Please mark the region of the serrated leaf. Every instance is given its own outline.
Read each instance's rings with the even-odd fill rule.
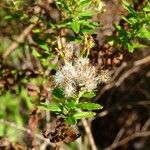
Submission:
[[[96,115],[96,113],[92,112],[78,112],[76,113],[72,116],[76,119],[79,119],[88,118],[92,117]]]
[[[71,27],[72,29],[75,33],[79,33],[80,29],[80,23],[77,21],[75,21],[71,23]]]
[[[103,108],[104,107],[98,104],[92,103],[85,102],[77,104],[77,107],[82,109],[85,110],[98,110]]]
[[[54,103],[47,104],[43,103],[40,103],[40,104],[39,108],[44,110],[48,110],[56,112],[61,112],[61,108],[57,105]]]
[[[96,96],[97,95],[93,92],[87,92],[83,94],[82,97],[85,98],[92,98]]]

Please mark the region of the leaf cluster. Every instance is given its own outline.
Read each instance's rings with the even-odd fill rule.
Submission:
[[[91,8],[92,2],[91,0],[65,0],[67,1],[60,0],[56,0],[56,4],[61,13],[62,20],[61,21],[57,27],[58,28],[66,28],[70,29],[76,34],[81,37],[83,34],[87,33],[92,34],[90,33],[94,33],[94,29],[98,26],[98,23],[91,20],[92,16],[97,12],[95,10]]]
[[[148,0],[145,5],[140,11],[136,11],[128,2],[124,1],[123,4],[124,4],[124,8],[128,11],[128,15],[126,17],[124,16],[121,18],[125,21],[124,26],[117,24],[116,23],[115,28],[118,34],[117,36],[113,36],[109,38],[109,41],[113,42],[113,44],[123,48],[128,49],[129,52],[133,52],[135,48],[139,48],[145,46],[138,42],[138,39],[144,39],[149,40],[150,38],[150,3]]]
[[[102,109],[102,107],[101,105],[89,102],[83,102],[78,100],[79,97],[76,97],[68,99],[65,98],[62,90],[57,88],[56,87],[53,91],[53,97],[52,101],[48,104],[44,103],[41,103],[39,107],[40,108],[44,110],[48,110],[53,112],[59,115],[61,115],[65,118],[68,123],[72,124],[76,124],[77,120],[80,119],[92,117],[96,115],[96,113],[91,111],[96,110]],[[87,92],[89,93],[84,93],[80,95],[80,99],[81,98],[84,98],[89,99],[94,97],[96,95],[92,92]]]

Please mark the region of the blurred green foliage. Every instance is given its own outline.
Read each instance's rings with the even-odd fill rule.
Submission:
[[[140,9],[142,10],[136,11],[131,5],[131,4],[126,1],[123,1],[124,8],[128,11],[128,15],[126,17],[124,16],[121,18],[125,21],[124,26],[117,24],[115,26],[116,32],[117,30],[118,35],[116,36],[109,37],[110,42],[113,42],[113,44],[119,47],[126,48],[129,52],[133,52],[136,48],[139,48],[145,46],[145,45],[140,43],[136,40],[141,39],[149,40],[150,38],[150,4],[149,0],[146,0],[145,3],[145,5]]]

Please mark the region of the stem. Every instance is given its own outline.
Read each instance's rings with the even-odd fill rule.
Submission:
[[[81,93],[80,91],[76,100],[76,103],[80,102],[79,101],[79,100],[85,92],[86,91],[81,91]]]

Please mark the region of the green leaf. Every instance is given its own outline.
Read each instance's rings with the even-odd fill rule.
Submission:
[[[96,115],[96,113],[92,112],[78,112],[76,113],[72,116],[76,119],[88,118],[92,117]]]
[[[148,5],[142,9],[145,11],[146,12],[150,12],[150,5]]]
[[[131,25],[136,24],[138,20],[136,19],[138,18],[132,17],[128,18],[124,17],[121,18]]]
[[[72,125],[77,123],[76,117],[75,119],[73,116],[68,116],[66,119],[66,120],[69,124],[73,124]]]
[[[77,21],[75,21],[71,23],[71,27],[72,29],[75,33],[79,33],[80,29],[80,23]]]
[[[136,11],[132,8],[134,7],[131,7],[130,3],[126,2],[128,1],[123,0],[123,5],[125,9],[129,11],[129,13],[130,13],[135,16],[137,15]]]
[[[132,27],[133,25],[138,23],[138,22],[137,18],[133,17],[131,17],[127,20],[129,20],[129,22],[131,22]]]
[[[93,12],[85,11],[83,12],[81,12],[78,14],[79,18],[87,18],[87,19],[92,17],[94,14]]]
[[[129,2],[128,2],[124,0],[123,1],[123,5],[129,7],[130,6]]]
[[[33,40],[37,43],[39,47],[47,51],[49,51],[49,47],[45,40],[42,40],[38,38],[39,34],[37,33],[33,35]]]
[[[57,105],[54,103],[47,104],[45,103],[40,103],[40,104],[39,108],[44,110],[48,110],[56,112],[61,112],[61,108]]]
[[[134,51],[134,47],[132,43],[127,43],[126,45],[129,52],[132,53]]]
[[[54,96],[61,99],[64,98],[63,91],[61,89],[57,88],[55,88],[52,93]]]
[[[39,57],[41,57],[41,55],[36,49],[32,49],[32,55],[38,58]]]
[[[39,44],[39,47],[47,51],[49,51],[49,48],[47,44],[46,43],[43,43]]]
[[[84,33],[92,34],[96,34],[96,33],[93,29],[86,27],[88,28],[83,27],[85,28],[81,29],[81,33],[85,34]]]
[[[83,7],[81,8],[88,6],[91,2],[91,0],[80,0],[80,7]]]
[[[55,64],[49,64],[49,67],[54,70],[57,70],[57,65]]]
[[[5,20],[9,20],[16,19],[21,17],[21,14],[19,12],[18,14],[14,14],[5,16],[4,18]]]
[[[84,93],[81,97],[86,98],[92,98],[96,96],[97,95],[93,92],[88,92]]]
[[[100,25],[96,22],[94,22],[83,20],[79,21],[79,23],[83,26],[85,26],[89,28],[94,29]]]
[[[77,104],[77,107],[82,109],[85,110],[98,110],[103,108],[104,107],[98,104],[92,103],[85,102]]]
[[[8,15],[4,17],[4,20],[9,20],[14,19],[13,15]]]
[[[122,19],[126,21],[127,23],[132,24],[129,19],[128,19],[124,16],[122,16]]]
[[[39,28],[34,29],[32,30],[34,34],[35,33],[41,33],[43,31]]]
[[[76,104],[75,101],[71,100],[70,99],[66,105],[68,108],[69,109],[75,109],[76,108]]]
[[[122,27],[120,25],[116,24],[115,25],[115,29],[118,31],[122,30]]]
[[[48,59],[42,58],[40,59],[43,66],[46,67],[50,65],[48,60],[47,62],[47,60]],[[52,66],[50,66],[50,67],[51,67]]]
[[[65,116],[68,115],[69,111],[67,107],[64,105],[66,104],[62,105],[61,104],[62,111]]]
[[[141,28],[139,32],[138,37],[143,38],[150,39],[150,30],[146,29],[146,27],[142,27],[144,28]]]

